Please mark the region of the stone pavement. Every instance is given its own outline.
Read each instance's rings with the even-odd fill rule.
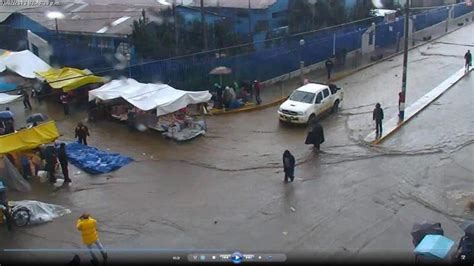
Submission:
[[[464,67],[458,71],[435,88],[416,101],[416,102],[406,108],[405,113],[405,117],[404,121],[400,121],[398,116],[392,118],[383,124],[383,132],[381,137],[377,139],[375,138],[376,134],[375,130],[368,135],[365,139],[366,142],[370,142],[373,144],[379,144],[385,139],[396,131],[434,101],[440,97],[444,93],[464,77],[472,71],[472,66],[467,74]]]

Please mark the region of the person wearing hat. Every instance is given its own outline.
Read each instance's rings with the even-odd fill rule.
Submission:
[[[260,97],[261,86],[259,81],[257,80],[255,80],[253,85],[255,93],[255,97],[257,105],[260,105],[262,101]]]
[[[103,257],[104,261],[107,261],[108,256],[104,249],[104,248],[99,239],[96,227],[97,225],[97,221],[91,217],[89,213],[83,213],[77,221],[76,227],[81,233],[83,242],[87,247],[92,257],[94,262],[98,261],[93,249],[91,245],[95,245],[100,251]]]

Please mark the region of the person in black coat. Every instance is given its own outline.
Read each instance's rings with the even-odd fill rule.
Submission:
[[[68,158],[66,152],[66,147],[65,143],[61,143],[60,146],[60,148],[58,150],[58,159],[61,166],[62,171],[64,178],[64,182],[66,183],[70,183],[71,181],[70,177],[69,179],[68,162]]]
[[[88,127],[82,124],[83,123],[78,123],[78,124],[75,130],[75,138],[78,138],[79,143],[80,143],[87,146],[87,136],[91,135],[89,133]]]
[[[49,181],[52,183],[56,183],[55,171],[56,167],[57,159],[57,154],[55,148],[51,146],[47,146],[45,149],[44,155],[46,162],[45,169],[48,173]]]
[[[328,80],[331,79],[331,75],[334,65],[333,61],[329,58],[328,58],[325,63],[325,65],[327,72],[327,78]]]
[[[308,134],[306,139],[305,144],[310,145],[314,145],[314,148],[318,151],[320,150],[320,146],[325,140],[324,134],[324,130],[321,124],[316,120],[312,123],[311,128]]]
[[[382,135],[382,122],[384,118],[384,113],[382,108],[381,107],[380,103],[377,103],[375,108],[373,111],[373,120],[375,121],[376,125],[376,138],[380,138]]]
[[[295,157],[287,150],[286,149],[283,155],[283,163],[285,176],[284,178],[284,182],[288,182],[288,178],[292,183],[294,180],[294,175],[295,161]]]

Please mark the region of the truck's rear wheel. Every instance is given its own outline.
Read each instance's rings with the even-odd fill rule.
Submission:
[[[339,100],[337,100],[334,104],[332,110],[333,113],[337,113],[339,110]]]

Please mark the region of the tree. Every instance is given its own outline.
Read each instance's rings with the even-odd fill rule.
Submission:
[[[351,16],[352,20],[359,20],[368,17],[371,9],[375,8],[372,3],[372,1],[361,1],[363,2],[359,3],[353,8]]]
[[[331,20],[329,24],[332,25],[337,25],[342,24],[348,22],[348,18],[346,12],[346,8],[342,2],[337,0],[331,0],[329,3]]]
[[[310,4],[305,0],[289,0],[289,29],[290,33],[295,33],[307,31],[312,29],[313,21],[313,16]]]

